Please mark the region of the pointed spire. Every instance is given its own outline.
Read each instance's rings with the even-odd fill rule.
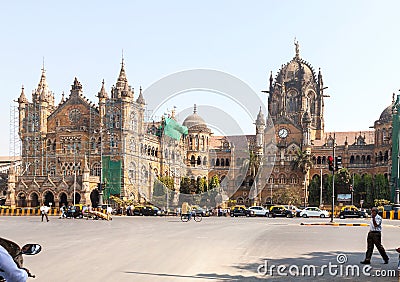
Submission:
[[[193,113],[196,114],[197,112],[197,106],[195,103],[194,106]]]
[[[108,97],[106,92],[105,89],[104,85],[105,83],[103,78],[102,82],[102,86],[100,92],[98,92],[98,98],[106,98]]]
[[[323,87],[323,81],[322,77],[321,68],[319,68],[318,77],[318,83],[320,87],[321,90]]]
[[[61,103],[65,102],[65,94],[63,90],[62,94]]]
[[[84,161],[84,172],[89,172],[90,171],[88,165],[87,157],[85,154]]]
[[[262,112],[262,108],[260,105],[260,109],[259,112],[257,116],[256,123],[256,125],[265,125],[264,116]]]
[[[125,83],[126,85],[127,81],[128,83],[125,70],[124,65],[124,59],[122,56],[121,67],[121,68],[119,76],[117,81],[117,85],[115,85],[119,88],[123,89]]]
[[[140,85],[140,90],[139,95],[136,101],[138,104],[145,105],[145,100],[142,93],[142,88]]]
[[[22,85],[21,93],[19,99],[18,97],[18,102],[21,103],[26,103],[27,101],[27,99],[24,93],[24,86]]]
[[[47,82],[46,77],[44,65],[44,60],[43,58],[43,63],[41,77],[37,88],[34,92],[33,97],[34,95],[34,100],[45,101],[49,101],[51,97],[51,92],[49,91]]]
[[[270,85],[270,87],[272,87],[273,79],[272,72],[271,70],[269,79]]]

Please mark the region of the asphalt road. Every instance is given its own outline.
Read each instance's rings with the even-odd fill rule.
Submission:
[[[184,223],[177,217],[115,217],[112,221],[77,219],[60,219],[50,216],[50,222],[40,222],[40,217],[0,217],[0,236],[10,239],[20,244],[35,242],[41,244],[43,248],[41,253],[35,256],[25,256],[25,266],[38,277],[29,281],[260,281],[264,280],[275,281],[304,281],[312,279],[319,281],[398,281],[398,277],[389,277],[377,278],[376,274],[391,275],[390,269],[397,274],[398,254],[393,250],[400,245],[400,221],[385,221],[383,233],[383,244],[390,258],[389,265],[384,265],[376,249],[372,261],[372,269],[366,272],[375,277],[363,275],[360,261],[364,259],[368,227],[301,226],[300,222],[329,222],[329,219],[244,218],[216,217],[205,218],[199,223],[192,221]],[[297,266],[300,275],[303,265],[311,265],[316,266],[315,277],[310,277],[305,269],[303,276],[294,277]],[[340,272],[335,276],[335,270],[321,267],[328,264],[342,266],[343,275],[339,276]],[[356,276],[350,270],[346,278],[344,268],[353,265],[359,267],[360,275]],[[348,219],[342,220],[336,222],[368,223],[368,220]],[[279,275],[276,270],[280,265],[282,273],[288,276]],[[268,270],[275,264],[272,275]],[[342,264],[338,264],[338,255],[341,260]]]

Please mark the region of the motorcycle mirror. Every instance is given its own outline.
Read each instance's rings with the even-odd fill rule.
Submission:
[[[34,255],[40,252],[41,250],[41,245],[37,244],[25,244],[21,249],[21,253],[25,255]]]

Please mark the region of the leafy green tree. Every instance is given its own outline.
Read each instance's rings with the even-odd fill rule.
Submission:
[[[210,191],[211,190],[212,190],[220,187],[220,183],[219,179],[217,175],[214,175],[210,180],[209,187],[208,185]]]
[[[190,194],[190,190],[191,180],[189,177],[183,177],[181,178],[180,189],[180,193],[186,194]]]
[[[363,188],[362,194],[365,195],[364,200],[364,206],[371,207],[373,206],[374,202],[373,183],[373,179],[371,174],[364,174],[361,181]]]
[[[174,188],[174,180],[172,177],[168,176],[162,176],[157,179],[156,179],[154,183],[153,196],[160,196],[165,195],[167,190],[173,190]]]
[[[374,180],[374,200],[377,199],[381,199],[390,200],[390,189],[388,179],[382,174],[376,174]]]
[[[312,157],[312,156],[305,151],[299,150],[298,150],[294,159],[292,162],[292,169],[295,170],[302,170],[300,171],[304,174],[307,174],[309,170],[313,167],[313,162],[311,161]]]
[[[306,181],[306,176],[311,168],[313,167],[313,162],[311,161],[312,157],[306,150],[302,151],[303,150],[298,150],[295,157],[292,161],[292,169],[295,170],[299,170],[302,172],[304,181]],[[307,200],[304,196],[304,202]],[[303,204],[307,205],[307,203]]]
[[[308,201],[310,205],[315,206],[319,206],[320,198],[320,176],[315,176],[310,182],[308,189],[309,194],[308,197]]]
[[[196,194],[199,194],[207,191],[208,189],[207,181],[206,177],[202,177],[204,178],[198,178],[197,181],[197,187]]]

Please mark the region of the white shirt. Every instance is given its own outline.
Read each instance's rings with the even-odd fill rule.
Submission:
[[[27,280],[28,276],[27,272],[25,270],[18,268],[18,267],[12,258],[7,251],[7,250],[0,246],[0,276],[2,276],[7,281],[19,282],[21,281],[25,282]]]
[[[375,218],[375,221],[377,225],[375,228],[373,221],[373,219],[371,216],[370,231],[377,231],[381,232],[382,230],[382,217],[377,214]]]

